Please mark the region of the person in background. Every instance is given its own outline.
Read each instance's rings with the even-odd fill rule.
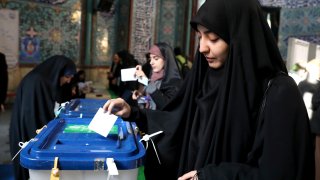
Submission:
[[[16,98],[13,106],[11,119],[9,132],[10,142],[10,152],[12,157],[14,157],[20,149],[19,142],[27,142],[36,135],[36,130],[41,128],[51,120],[55,118],[55,113],[54,111],[56,102],[59,98],[60,93],[58,93],[63,85],[70,82],[76,71],[75,63],[70,59],[62,55],[56,55],[49,58],[40,64],[38,65],[23,78],[18,87],[16,93]],[[15,178],[18,180],[25,180],[29,179],[28,170],[22,167],[19,162],[19,155],[13,160]]]
[[[190,70],[190,68],[189,68],[187,59],[183,56],[181,51],[180,47],[176,47],[175,49],[174,47],[174,52],[176,60],[177,60],[179,69],[181,74],[184,79],[185,77]]]
[[[191,26],[197,33],[199,44],[193,66],[176,96],[161,110],[143,110],[130,106],[119,98],[109,100],[104,106],[105,110],[120,116],[129,121],[135,121],[140,124],[145,124],[146,134],[161,133],[152,137],[155,149],[148,147],[146,156],[145,173],[147,179],[171,179],[188,180],[192,179],[207,180],[223,179],[228,180],[314,180],[314,151],[308,116],[304,103],[296,83],[288,74],[273,35],[261,11],[261,6],[257,0],[206,0],[192,19]]]
[[[138,104],[142,104],[142,107],[150,109],[162,109],[175,94],[179,90],[179,86],[182,78],[181,78],[177,64],[171,47],[166,43],[161,42],[152,46],[149,51],[150,55],[150,64],[152,69],[149,82],[147,86],[141,85],[139,89],[134,91],[132,95],[133,100],[137,100]],[[136,66],[136,71],[135,75],[139,78],[145,77],[146,78],[148,77],[144,72],[141,65]]]
[[[132,96],[132,92],[138,87],[138,82],[136,81],[132,81],[122,82],[121,80],[119,88],[119,96],[126,100],[128,103],[132,104],[133,102],[131,96]],[[133,55],[126,50],[122,50],[117,53],[121,60],[121,64],[122,63],[121,69],[133,68],[137,66],[138,64],[137,60],[135,59]]]
[[[150,64],[150,54],[149,52],[145,54],[146,60],[146,62],[142,65],[142,69],[144,73],[147,77],[147,78],[151,78],[150,77],[152,70],[152,68]]]
[[[86,93],[92,92],[93,89],[92,88],[90,85],[91,82],[89,81],[86,82],[86,74],[84,70],[79,70],[72,80],[70,84],[72,84],[72,94],[73,98],[86,98]]]
[[[8,82],[8,68],[6,60],[6,56],[2,53],[0,51],[0,112],[6,111],[5,110],[5,101],[7,96]]]
[[[289,71],[288,73],[290,77],[291,76],[295,81],[297,85],[298,84],[302,81],[306,79],[307,73],[306,67],[305,67],[304,63],[295,63]]]
[[[120,82],[121,70],[121,60],[117,52],[116,54],[114,54],[112,63],[111,67],[110,72],[109,71],[107,75],[108,77],[109,85],[109,89],[115,93],[115,94],[119,95],[120,90],[119,89]]]
[[[312,104],[312,100],[313,96],[319,88],[320,84],[319,82],[320,74],[320,60],[318,59],[314,59],[310,61],[309,61],[306,66],[307,75],[306,79],[299,82],[298,87],[302,96],[307,109],[308,115],[311,120],[313,112]]]

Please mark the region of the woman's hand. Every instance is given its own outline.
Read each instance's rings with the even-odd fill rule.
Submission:
[[[193,171],[191,171],[178,178],[178,180],[197,180],[198,179],[196,173],[197,175],[197,171],[195,170]]]
[[[141,65],[137,65],[136,67],[135,76],[139,78],[146,77],[145,73],[143,72],[142,67]]]
[[[135,100],[136,100],[143,95],[140,91],[136,90],[134,90],[132,94],[132,99]]]
[[[129,104],[126,103],[123,99],[119,98],[115,99],[111,99],[107,101],[103,107],[104,110],[114,114],[122,117],[127,118],[129,117],[131,112],[131,108]]]

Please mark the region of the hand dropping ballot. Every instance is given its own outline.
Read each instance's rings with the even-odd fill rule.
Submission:
[[[99,134],[105,137],[107,137],[107,136],[112,128],[118,117],[117,116],[104,111],[102,108],[99,108],[99,109],[93,118],[88,127],[90,130],[94,131]]]
[[[135,76],[136,68],[129,68],[125,69],[121,69],[121,81],[125,82],[126,81],[134,81],[139,80],[137,81],[147,86],[148,84],[148,78],[144,77],[139,77]]]

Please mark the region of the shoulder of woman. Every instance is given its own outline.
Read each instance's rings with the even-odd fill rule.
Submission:
[[[297,84],[295,82],[293,78],[288,75],[279,75],[273,78],[272,79],[272,86],[274,86],[284,88],[297,88]]]
[[[289,101],[294,101],[302,98],[299,90],[297,85],[294,80],[290,76],[286,75],[280,75],[274,78],[273,78],[271,87],[269,89],[269,96],[276,97],[279,101],[287,99]]]

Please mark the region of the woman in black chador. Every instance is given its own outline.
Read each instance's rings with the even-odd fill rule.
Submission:
[[[54,111],[55,103],[60,99],[59,95],[60,87],[65,84],[70,82],[73,76],[76,72],[76,66],[72,60],[64,56],[56,55],[43,62],[36,67],[23,78],[16,92],[16,97],[12,113],[9,135],[10,137],[10,149],[12,158],[20,149],[18,145],[19,142],[24,142],[28,141],[36,135],[36,130],[41,128],[55,117]],[[28,170],[19,165],[19,155],[13,161],[14,166],[15,178],[18,180],[25,180],[29,178]]]
[[[0,52],[0,112],[5,110],[4,105],[7,96],[8,82],[8,67],[6,62],[6,58],[4,54]]]
[[[314,153],[307,112],[296,84],[288,75],[272,33],[262,14],[260,6],[257,0],[207,0],[201,7],[191,22],[192,27],[196,30],[199,38],[199,47],[193,67],[177,95],[162,111],[154,110],[141,110],[132,108],[121,99],[114,99],[107,102],[104,107],[107,111],[118,110],[115,114],[146,125],[146,132],[149,134],[160,131],[164,132],[152,138],[162,164],[159,164],[155,155],[155,151],[150,144],[145,157],[152,161],[145,165],[145,174],[147,179],[179,179],[184,180],[196,177],[201,180],[214,180],[218,179],[229,180],[314,180]]]

